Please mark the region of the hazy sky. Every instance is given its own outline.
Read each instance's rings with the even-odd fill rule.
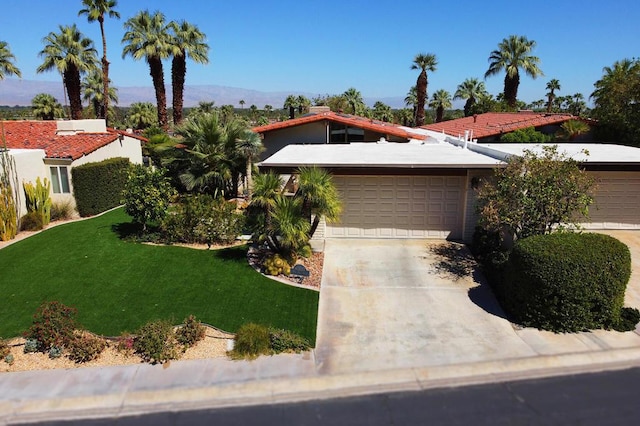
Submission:
[[[562,96],[582,92],[587,98],[593,90],[593,83],[601,77],[603,68],[620,59],[640,56],[640,2],[636,0],[587,0],[491,1],[467,0],[451,1],[367,0],[317,1],[295,0],[224,1],[214,0],[119,0],[117,7],[121,20],[107,19],[108,55],[111,62],[110,77],[116,86],[152,86],[146,62],[122,57],[123,23],[142,9],[163,11],[167,20],[186,20],[198,26],[207,36],[210,47],[210,63],[206,66],[188,62],[187,85],[211,84],[267,91],[304,92],[319,94],[338,94],[353,86],[366,97],[404,96],[417,79],[417,72],[410,69],[413,57],[419,52],[434,53],[439,61],[437,71],[429,74],[429,95],[440,88],[454,93],[458,84],[468,77],[482,78],[488,66],[488,56],[501,40],[511,34],[523,35],[538,42],[534,54],[540,57],[544,76],[534,80],[522,75],[518,97],[528,102],[544,97],[546,83],[552,78],[560,79]],[[43,37],[61,25],[77,24],[83,33],[94,40],[98,54],[102,55],[99,25],[76,15],[81,8],[81,0],[1,0],[0,39],[8,42],[25,79],[59,81],[61,77],[55,72],[36,74]],[[486,79],[487,90],[494,95],[502,91],[504,74]],[[165,82],[170,82],[170,65],[165,65]]]

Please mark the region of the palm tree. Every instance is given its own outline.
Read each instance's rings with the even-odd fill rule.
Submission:
[[[15,57],[10,50],[7,42],[0,41],[0,80],[2,80],[8,75],[15,75],[21,79],[21,72],[14,63]]]
[[[246,100],[241,99],[239,102],[240,105],[242,109],[243,109],[246,102],[244,101]]]
[[[273,107],[272,105],[266,104],[263,109],[264,109],[265,112],[269,115],[273,109]]]
[[[465,81],[458,85],[453,99],[466,99],[464,107],[464,115],[467,116],[471,115],[471,109],[478,99],[482,96],[486,94],[486,89],[484,83],[475,78],[467,78]]]
[[[375,119],[388,122],[393,122],[393,115],[391,107],[377,100],[374,105],[372,114]]]
[[[78,16],[87,15],[88,22],[93,22],[97,20],[99,22],[102,39],[103,54],[102,61],[102,75],[105,77],[102,79],[103,87],[103,93],[101,98],[103,103],[102,114],[98,118],[108,119],[107,115],[111,93],[109,90],[110,79],[109,78],[109,62],[107,59],[107,47],[104,26],[105,13],[108,17],[119,19],[120,15],[114,9],[117,4],[117,0],[82,0],[83,8],[78,12]]]
[[[295,117],[295,110],[298,104],[298,98],[294,95],[289,95],[285,100],[283,107],[284,109],[288,108],[289,112],[289,118],[292,119]]]
[[[586,108],[586,104],[584,101],[584,96],[580,93],[576,93],[570,98],[572,98],[568,106],[569,112],[573,115],[580,116],[584,112]]]
[[[302,213],[307,220],[311,223],[311,216],[315,215],[309,231],[308,238],[312,238],[317,228],[321,217],[324,216],[327,221],[334,221],[338,219],[342,208],[339,196],[336,188],[332,180],[332,175],[325,170],[317,167],[302,167],[298,170],[299,182],[299,187],[296,196],[302,199]]]
[[[158,125],[164,129],[168,128],[168,122],[166,104],[166,95],[162,60],[169,57],[171,46],[164,15],[159,12],[154,12],[152,16],[146,9],[125,22],[124,26],[127,31],[123,37],[122,43],[126,43],[122,53],[123,58],[129,55],[135,60],[145,59],[148,63],[155,91],[157,110],[157,117]]]
[[[83,93],[83,100],[90,102],[93,106],[96,118],[102,118],[107,116],[104,110],[105,104],[103,101],[104,91],[103,93],[104,84],[101,70],[96,68],[86,75],[81,84],[81,86]],[[108,86],[109,100],[118,103],[117,89],[114,87]]]
[[[43,120],[52,120],[64,116],[64,110],[59,102],[52,95],[44,93],[39,93],[31,100],[33,115]]]
[[[406,106],[411,106],[413,111],[413,118],[412,118],[414,125],[416,121],[417,107],[418,102],[417,97],[417,88],[416,86],[412,86],[404,100]]]
[[[269,229],[267,231],[270,237],[268,241],[275,246],[276,251],[288,257],[296,257],[296,252],[308,244],[311,225],[309,221],[305,218],[302,212],[303,208],[303,202],[300,198],[278,195],[275,199],[275,204],[271,214],[271,220]]]
[[[415,118],[415,112],[408,108],[404,108],[396,111],[396,122],[405,126],[409,127],[413,125]]]
[[[551,79],[546,85],[546,90],[550,91],[546,94],[547,98],[547,105],[546,110],[549,114],[552,110],[553,104],[555,97],[555,91],[557,90],[561,90],[559,80],[555,79]]]
[[[66,88],[71,110],[71,119],[82,119],[81,84],[81,75],[93,70],[97,65],[96,51],[91,40],[83,36],[74,24],[73,26],[59,26],[60,32],[56,34],[52,32],[42,40],[46,44],[43,50],[38,54],[45,59],[37,69],[38,74],[56,68],[62,75],[64,84]]]
[[[434,93],[431,100],[429,104],[430,107],[436,109],[436,122],[442,122],[445,109],[452,108],[451,96],[449,92],[445,90],[441,89]]]
[[[299,95],[297,99],[297,103],[298,113],[302,114],[307,111],[311,104],[311,101],[306,97],[302,95]]]
[[[579,120],[568,120],[563,123],[558,133],[558,137],[563,140],[572,141],[579,136],[588,133],[590,130],[590,126],[583,121]]]
[[[153,125],[157,118],[157,113],[156,108],[151,102],[139,102],[131,104],[128,114],[128,121],[131,126],[136,129],[145,129]]]
[[[420,53],[415,56],[411,69],[414,70],[420,70],[420,73],[417,79],[416,86],[416,90],[417,94],[416,99],[416,126],[419,127],[424,125],[425,119],[425,114],[424,109],[427,98],[428,79],[427,75],[427,71],[434,72],[437,66],[437,60],[435,54],[428,54]]]
[[[504,83],[504,96],[507,103],[512,108],[516,106],[517,94],[520,81],[519,69],[521,69],[529,76],[534,79],[544,74],[539,67],[540,58],[530,55],[537,42],[530,40],[523,36],[511,35],[500,42],[497,49],[491,52],[489,59],[490,64],[488,69],[485,74],[485,78],[500,73],[503,69],[506,73]]]
[[[344,92],[342,96],[346,101],[349,105],[351,109],[351,113],[355,115],[361,114],[364,108],[364,102],[361,93],[357,90],[355,88],[351,87]]]
[[[172,82],[173,104],[173,117],[174,125],[178,125],[182,122],[183,116],[183,109],[184,87],[186,72],[186,59],[187,57],[197,63],[206,64],[209,62],[208,57],[209,46],[206,42],[206,36],[195,26],[183,20],[179,23],[173,22],[169,23],[169,28],[173,31],[172,50],[173,57],[172,62]]]
[[[241,157],[245,160],[246,165],[245,178],[246,176],[245,188],[247,191],[247,195],[248,199],[251,199],[251,194],[253,185],[252,176],[253,162],[259,159],[259,155],[264,149],[262,141],[259,135],[247,129],[245,129],[242,135],[236,139],[237,150]]]

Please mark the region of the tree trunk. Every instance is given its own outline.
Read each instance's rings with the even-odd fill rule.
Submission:
[[[247,200],[251,200],[252,190],[253,190],[252,173],[252,163],[250,157],[247,161],[246,180]]]
[[[319,224],[320,219],[320,215],[316,215],[312,223],[311,228],[309,232],[309,239],[312,239],[315,232]]]
[[[517,73],[515,76],[511,77],[507,74],[504,81],[504,97],[508,105],[512,108],[516,106],[517,94],[519,83],[519,76]]]
[[[471,115],[470,112],[472,107],[475,102],[475,98],[471,97],[466,100],[464,107],[464,113],[465,117],[467,117]]]
[[[109,94],[109,63],[107,59],[107,48],[105,35],[104,28],[104,19],[102,16],[99,18],[103,47],[102,67],[103,81],[103,107],[102,116],[98,118],[104,118],[108,126],[108,123]]]
[[[438,106],[436,110],[436,121],[437,123],[442,122],[443,119],[444,109],[442,106]]]
[[[166,105],[166,92],[164,84],[164,79],[163,68],[161,60],[159,57],[150,57],[147,58],[150,69],[150,74],[152,78],[155,91],[157,106],[158,125],[164,130],[168,130],[168,123]]]
[[[64,83],[65,83],[69,100],[71,113],[71,119],[76,120],[82,119],[81,85],[80,80],[80,75],[77,67],[72,64],[69,64],[68,68],[63,74]]]
[[[289,113],[290,119],[294,119],[295,115],[295,108],[293,106],[289,106]]]
[[[173,117],[174,125],[179,125],[183,119],[183,107],[184,87],[186,71],[186,63],[185,54],[183,51],[181,56],[174,56],[172,63],[172,91]]]
[[[425,110],[424,108],[426,100],[427,86],[427,80],[426,71],[423,70],[418,77],[416,86],[417,88],[417,94],[416,117],[416,127],[423,126],[425,121]]]

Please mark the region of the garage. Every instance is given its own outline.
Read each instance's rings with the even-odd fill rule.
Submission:
[[[640,205],[640,172],[628,171],[592,172],[597,180],[597,187],[594,204],[590,208],[589,213],[590,223],[583,225],[588,229],[640,229],[640,213],[638,209]]]
[[[439,238],[460,239],[462,235],[465,186],[465,178],[461,176],[334,176],[334,180],[343,201],[343,211],[339,223],[327,224],[326,238]]]

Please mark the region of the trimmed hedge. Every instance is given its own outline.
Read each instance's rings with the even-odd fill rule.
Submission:
[[[127,173],[131,164],[127,158],[116,157],[99,162],[85,164],[72,169],[73,190],[76,203],[76,207],[80,216],[84,217],[98,214],[122,204],[122,192],[127,181]]]
[[[498,296],[507,312],[518,322],[524,325],[557,332],[572,332],[601,328],[615,328],[621,320],[625,290],[631,274],[631,260],[629,248],[617,239],[603,234],[557,233],[530,237],[518,241],[514,246],[505,270],[505,282],[498,288],[502,294]]]

